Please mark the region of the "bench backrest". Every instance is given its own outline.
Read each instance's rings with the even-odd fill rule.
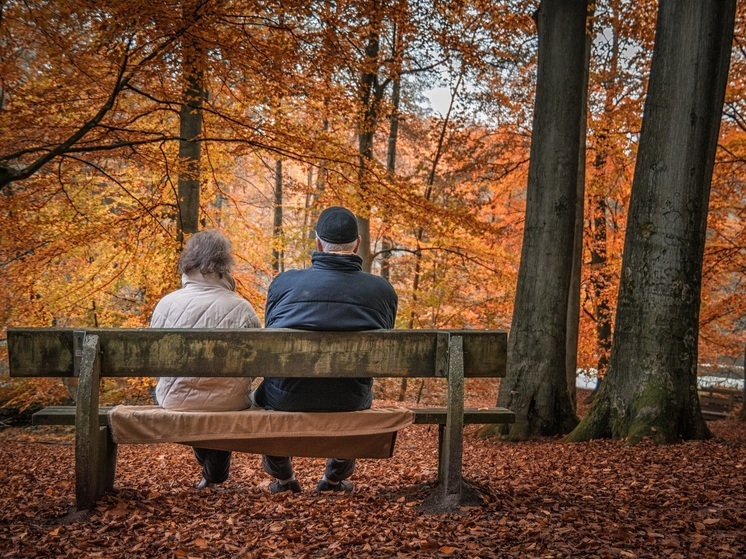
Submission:
[[[10,375],[14,377],[76,377],[76,360],[80,360],[85,336],[98,336],[100,377],[215,376],[354,377],[444,377],[448,375],[450,342],[453,335],[463,338],[463,371],[465,377],[501,377],[505,376],[507,332],[494,330],[381,330],[357,332],[317,332],[280,329],[110,329],[13,328],[8,330]]]

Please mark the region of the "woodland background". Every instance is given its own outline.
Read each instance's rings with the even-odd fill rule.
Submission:
[[[261,314],[268,283],[279,270],[310,265],[311,227],[322,207],[339,203],[356,210],[368,241],[363,256],[373,272],[388,277],[400,294],[399,328],[510,328],[523,232],[537,62],[535,0],[367,1],[110,0],[0,1],[0,326],[145,327],[155,302],[180,284],[175,263],[188,232],[214,226],[231,236],[238,259],[237,288]],[[120,449],[117,491],[106,495],[93,511],[73,513],[74,457],[71,429],[3,428],[0,435],[0,555],[8,557],[68,556],[281,557],[743,557],[746,520],[744,423],[733,418],[709,424],[714,438],[660,447],[647,438],[634,446],[604,439],[571,444],[547,436],[516,443],[497,437],[477,440],[474,425],[465,430],[465,473],[479,501],[447,513],[433,513],[424,503],[436,474],[436,433],[423,425],[402,431],[392,460],[360,462],[353,495],[270,495],[256,456],[237,455],[230,480],[219,491],[196,493],[197,468],[188,448],[177,445],[127,446]],[[578,366],[603,372],[608,362],[626,222],[652,52],[657,1],[599,0],[588,28],[591,44]],[[700,308],[699,353],[701,370],[732,369],[744,346],[746,87],[744,83],[746,7],[738,5],[728,87],[712,184]],[[55,381],[13,382],[1,371],[0,406],[14,411],[71,398],[76,387]],[[428,401],[442,397],[441,386],[378,384],[377,398]],[[104,403],[150,400],[149,386],[131,381],[107,385]],[[497,385],[468,384],[467,404],[494,405]],[[297,462],[301,484],[312,488],[320,465],[304,459]],[[580,392],[576,412],[583,418],[587,393]],[[427,100],[439,92],[438,112]]]
[[[155,302],[180,284],[175,263],[186,231],[214,226],[231,237],[237,256],[237,289],[261,314],[268,285],[277,271],[310,265],[312,227],[319,210],[330,204],[345,204],[361,216],[369,234],[370,254],[363,254],[372,271],[388,277],[400,295],[399,328],[509,328],[520,256],[536,71],[535,1],[466,2],[254,2],[187,0],[168,2],[112,1],[101,4],[74,0],[18,2],[0,2],[0,288],[0,326],[146,327]],[[604,371],[608,359],[628,204],[652,50],[657,2],[597,1],[592,25],[578,367]],[[729,367],[743,354],[745,318],[746,221],[744,217],[746,144],[745,7],[739,3],[730,74],[711,193],[700,318],[700,361]],[[5,404],[22,407],[59,400],[69,394],[58,382],[10,383],[4,371],[1,390]],[[111,401],[146,398],[148,387],[133,381],[112,387]],[[187,212],[176,200],[190,188],[199,192],[197,211]],[[200,106],[199,133],[190,135],[184,125]],[[418,398],[419,387],[401,387],[403,397]],[[199,167],[188,156],[198,143]],[[439,99],[437,112],[428,101],[435,92]]]

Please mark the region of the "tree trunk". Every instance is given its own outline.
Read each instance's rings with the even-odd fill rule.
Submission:
[[[402,26],[395,22],[393,32],[393,42],[392,56],[397,62],[395,68],[396,73],[393,78],[391,100],[392,105],[388,141],[386,167],[389,178],[394,182],[396,174],[396,165],[398,134],[400,119],[399,111],[401,98],[401,79],[400,75],[401,65],[398,61],[402,59],[401,47],[403,33]],[[393,245],[391,237],[385,231],[382,239],[381,256],[381,275],[385,280],[390,280],[390,262]],[[402,378],[403,392],[406,392],[406,378]],[[385,214],[382,220],[386,221]]]
[[[590,267],[589,282],[592,289],[596,324],[597,356],[596,368],[598,376],[596,390],[608,367],[612,338],[612,308],[609,291],[610,278],[608,266],[607,247],[608,234],[607,219],[608,198],[612,179],[607,171],[612,134],[610,130],[617,98],[620,94],[619,74],[620,36],[623,23],[618,0],[613,0],[609,6],[611,17],[611,46],[609,56],[609,68],[604,92],[605,96],[601,130],[597,142],[597,152],[594,162],[594,174],[595,180],[589,200],[590,210]]]
[[[180,111],[179,172],[178,181],[178,206],[177,235],[180,240],[184,240],[184,234],[196,233],[199,227],[201,134],[203,121],[202,103],[204,96],[204,48],[193,35],[185,34],[182,45],[182,71],[184,82],[183,100]],[[190,6],[187,2],[184,7],[184,20],[196,20],[199,15],[190,12]]]
[[[567,317],[566,356],[565,364],[567,387],[573,409],[577,410],[577,361],[580,315],[580,298],[581,276],[583,257],[583,245],[586,153],[589,66],[591,47],[591,24],[589,23],[584,42],[583,81],[582,89],[583,95],[580,122],[580,137],[578,155],[578,168],[576,202],[574,221],[574,233],[570,287],[568,298]],[[592,21],[594,5],[587,17]]]
[[[744,379],[743,390],[742,405],[741,409],[740,418],[742,421],[746,421],[746,349],[744,352]]]
[[[310,256],[316,250],[315,237],[315,226],[321,211],[319,207],[319,202],[322,198],[325,190],[328,171],[326,165],[326,160],[322,157],[318,163],[318,168],[315,183],[313,183],[312,168],[309,172],[309,193],[306,198],[306,212],[304,220],[304,227],[308,234],[310,249],[308,257],[308,265],[310,265]],[[324,118],[321,129],[325,132],[329,129],[329,121]]]
[[[283,170],[282,161],[278,159],[276,162],[274,194],[273,231],[273,243],[272,256],[273,270],[277,273],[283,271],[283,261],[284,255],[283,244],[284,244],[282,223],[283,221]]]
[[[367,186],[368,167],[373,158],[373,140],[378,118],[378,106],[383,93],[382,89],[378,87],[378,69],[380,46],[380,40],[379,31],[381,23],[380,5],[374,1],[369,31],[366,41],[364,67],[361,74],[360,102],[361,110],[358,133],[359,183],[359,193],[365,206]],[[372,260],[369,211],[364,213],[358,212],[359,233],[362,238],[358,252],[363,261],[363,270],[370,273],[372,266]]]
[[[568,297],[565,369],[568,394],[574,411],[577,410],[577,358],[579,335],[580,307],[580,292],[583,242],[582,238],[583,226],[583,203],[577,202],[578,207],[576,211],[580,213],[575,228],[575,239],[573,244],[572,269],[569,293]]]
[[[606,199],[601,195],[593,195],[591,209],[592,214],[591,221],[592,225],[591,234],[592,243],[591,250],[591,272],[590,282],[592,287],[595,302],[596,326],[598,349],[598,357],[596,365],[598,374],[601,378],[605,375],[608,365],[612,339],[611,320],[611,307],[608,297],[608,289],[607,284],[609,280],[607,266],[607,230]]]
[[[450,117],[453,111],[455,102],[460,90],[463,80],[465,72],[465,66],[462,66],[461,71],[451,92],[451,96],[448,108],[441,124],[435,151],[430,169],[428,175],[424,197],[425,201],[430,202],[433,194],[433,188],[437,174],[438,166],[443,154],[448,128],[451,121]],[[412,310],[410,314],[409,329],[414,328],[417,316],[416,307],[422,269],[422,242],[425,232],[424,226],[420,226],[415,232],[415,263],[412,286]]]
[[[587,416],[567,439],[577,441],[601,437],[625,438],[633,443],[647,437],[661,443],[670,443],[685,439],[703,439],[711,435],[701,415],[696,388],[698,327],[702,265],[709,193],[733,36],[735,0],[662,0],[659,5],[655,45],[627,224],[619,296],[609,370]]]
[[[402,54],[400,50],[402,46],[402,26],[394,21],[393,28],[393,40],[392,57],[396,62],[392,84],[390,125],[389,129],[386,164],[387,171],[389,179],[394,182],[396,174],[396,164],[399,123],[399,112],[401,97],[401,64]],[[390,280],[390,271],[391,253],[393,246],[390,236],[384,232],[381,250],[381,276],[388,281]],[[405,401],[408,387],[408,379],[404,376],[400,382],[400,388],[397,401]],[[386,222],[385,214],[382,219]]]
[[[582,103],[583,99],[585,38],[588,4],[587,0],[542,0],[538,13],[538,76],[528,179],[525,226],[515,305],[509,340],[508,374],[499,387],[498,405],[509,408],[516,413],[516,423],[501,430],[516,440],[535,435],[553,435],[571,431],[578,422],[567,390],[566,369],[566,334],[575,224]]]

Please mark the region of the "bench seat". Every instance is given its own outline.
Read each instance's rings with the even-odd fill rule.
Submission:
[[[494,407],[486,408],[464,407],[464,424],[506,424],[514,422],[515,416],[513,412],[506,408]],[[74,426],[76,409],[74,406],[46,406],[32,415],[32,425],[39,425]],[[430,424],[445,425],[447,418],[447,407],[420,407],[411,409],[414,414],[414,424]],[[112,409],[111,405],[106,407],[100,407],[98,417],[100,426],[109,426],[108,412]]]

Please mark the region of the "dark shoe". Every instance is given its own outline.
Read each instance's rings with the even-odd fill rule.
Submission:
[[[317,492],[328,492],[326,491],[351,493],[353,490],[353,483],[345,480],[338,482],[340,483],[335,484],[328,482],[326,479],[322,479],[319,483],[317,487]]]
[[[298,480],[292,480],[283,485],[279,480],[275,480],[269,484],[269,488],[270,492],[274,494],[283,492],[287,491],[291,491],[294,493],[300,493],[302,490]]]
[[[196,485],[196,490],[198,491],[202,491],[205,489],[215,489],[216,485],[216,484],[209,482],[204,478],[203,477],[197,486]]]

